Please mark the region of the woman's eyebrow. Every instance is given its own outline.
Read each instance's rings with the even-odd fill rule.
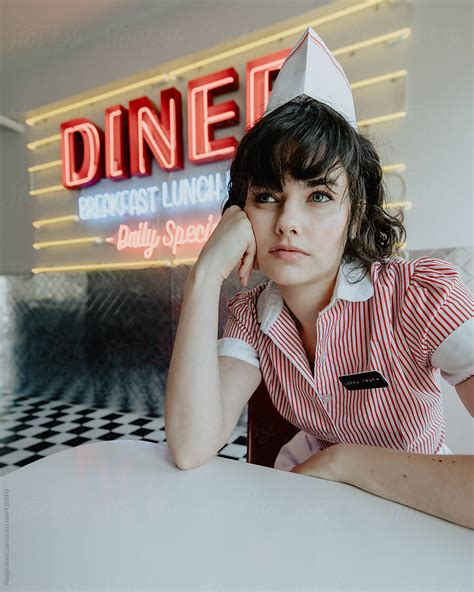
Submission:
[[[337,180],[331,177],[319,177],[321,178],[316,178],[304,180],[303,183],[308,187],[314,188],[320,186],[326,186],[329,188],[337,188]],[[271,189],[276,192],[282,192],[278,190],[279,189],[264,186],[254,185],[250,185],[249,187],[252,192],[254,192]]]
[[[334,179],[330,177],[326,178],[318,178],[305,180],[305,184],[309,187],[313,187],[322,186],[324,185],[329,187],[333,187],[337,186],[337,181]]]

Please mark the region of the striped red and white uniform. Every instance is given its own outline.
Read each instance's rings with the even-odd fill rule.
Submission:
[[[427,454],[451,453],[445,445],[445,427],[440,386],[440,375],[454,386],[474,374],[473,335],[473,296],[461,281],[457,269],[446,261],[425,257],[410,261],[399,257],[385,259],[386,266],[374,261],[366,278],[357,283],[351,283],[360,276],[351,262],[341,264],[331,301],[320,313],[317,320],[317,339],[314,370],[310,367],[298,330],[276,285],[271,280],[234,296],[227,305],[228,316],[222,339],[218,339],[218,354],[235,357],[259,367],[268,392],[278,412],[301,430],[295,439],[295,450],[306,447],[307,454],[340,442],[358,443]],[[364,390],[347,390],[337,377],[378,370],[388,382],[389,387]],[[290,468],[291,442],[287,449],[286,468]]]

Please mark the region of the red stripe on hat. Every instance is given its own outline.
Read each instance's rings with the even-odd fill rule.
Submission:
[[[309,36],[311,40],[327,54],[330,58],[335,66],[343,76],[346,83],[351,91],[352,92],[349,82],[343,70],[332,55],[326,46],[321,44],[317,38],[316,38],[308,31],[297,46],[293,50],[287,57],[283,63],[282,68],[291,57],[296,54]]]

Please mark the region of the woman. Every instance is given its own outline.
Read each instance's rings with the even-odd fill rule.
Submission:
[[[301,430],[282,450],[274,467],[341,482],[474,529],[472,505],[473,457],[452,454],[446,446],[439,373],[454,386],[470,413],[474,414],[474,383],[469,329],[472,325],[472,298],[452,265],[429,257],[407,262],[395,254],[406,233],[401,222],[384,211],[385,198],[380,161],[374,147],[338,111],[312,97],[301,95],[272,110],[244,134],[231,167],[229,194],[220,223],[204,247],[188,279],[168,379],[165,408],[167,442],[175,462],[182,468],[196,467],[213,457],[229,438],[244,407],[262,378],[277,410]],[[262,270],[271,280],[233,297],[228,305],[228,321],[215,352],[220,286],[237,265],[242,285],[247,286],[252,268]]]

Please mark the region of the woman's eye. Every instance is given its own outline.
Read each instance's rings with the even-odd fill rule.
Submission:
[[[269,203],[264,199],[268,197],[274,199],[272,195],[268,193],[258,193],[254,198],[255,202],[258,203]]]
[[[317,200],[317,203],[322,203],[327,201],[331,201],[332,198],[327,194],[322,192],[316,192],[311,195],[312,199],[314,196],[319,197],[325,198],[323,201]]]
[[[309,199],[315,203],[324,203],[333,199],[327,194],[323,192],[315,192],[311,194]],[[276,199],[269,193],[258,193],[254,198],[255,203],[270,203],[267,198]]]

